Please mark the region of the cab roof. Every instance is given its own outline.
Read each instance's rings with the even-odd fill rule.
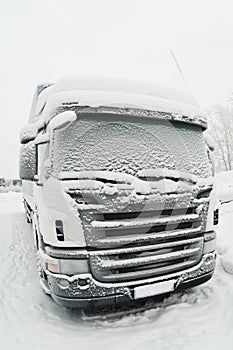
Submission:
[[[205,127],[206,122],[204,113],[200,109],[195,99],[190,95],[171,88],[144,82],[109,78],[97,77],[82,77],[67,77],[60,80],[54,84],[47,84],[47,87],[40,93],[36,108],[36,114],[39,115],[42,111],[46,122],[50,120],[54,114],[54,111],[58,108],[65,105],[76,105],[80,107],[106,108],[110,108],[130,110],[136,110],[152,112],[159,112],[171,114],[174,119],[185,120],[188,116],[188,121]]]

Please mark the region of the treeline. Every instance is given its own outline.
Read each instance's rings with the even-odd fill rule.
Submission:
[[[224,171],[233,170],[233,107],[230,102],[229,106],[222,106],[218,105],[211,108],[208,112],[208,129],[206,133],[213,139],[215,148],[214,155],[216,171]]]

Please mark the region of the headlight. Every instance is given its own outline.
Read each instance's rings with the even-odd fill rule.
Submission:
[[[71,275],[87,273],[89,272],[88,260],[84,259],[58,259],[50,258],[50,257],[46,259],[47,269],[51,272],[61,274]]]
[[[216,234],[213,230],[212,232],[209,232],[204,235],[204,245],[203,254],[211,253],[211,252],[215,251],[216,247],[216,241],[215,236],[216,238]]]
[[[60,273],[70,275],[72,275],[84,273],[88,273],[89,271],[88,261],[85,259],[60,259],[59,262],[60,269]]]

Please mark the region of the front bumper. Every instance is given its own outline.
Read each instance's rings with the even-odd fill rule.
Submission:
[[[125,304],[132,307],[138,305],[139,300],[134,300],[130,298],[126,295],[120,295],[120,294],[109,296],[100,297],[84,298],[85,299],[77,298],[71,298],[63,297],[52,294],[52,297],[56,303],[62,306],[70,308],[78,308],[87,310],[90,309],[94,310],[105,307],[114,307],[121,306]],[[177,287],[175,291],[178,292],[188,288],[194,287],[203,283],[209,280],[213,276],[213,271],[198,277],[185,281],[181,282]]]
[[[182,290],[203,283],[212,277],[214,271],[216,259],[216,252],[212,252],[204,255],[200,263],[194,267],[174,274],[143,280],[125,283],[118,283],[114,284],[110,283],[103,283],[95,280],[91,274],[82,274],[69,277],[69,276],[56,274],[46,271],[48,283],[52,298],[59,304],[66,307],[91,308],[97,308],[105,306],[115,306],[121,304],[137,304],[139,299],[135,300],[134,297],[134,290],[136,287],[150,285],[175,279],[174,292]],[[161,292],[157,292],[152,296],[161,295]],[[81,281],[85,281],[85,285],[79,282]]]

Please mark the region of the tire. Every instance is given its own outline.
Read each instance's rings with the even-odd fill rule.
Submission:
[[[40,280],[40,284],[45,294],[49,295],[51,294],[48,283],[47,278],[47,276],[42,266],[40,258],[39,247],[39,241],[37,228],[36,226],[35,215],[32,211],[31,213],[32,231],[33,231],[34,245],[36,249],[36,255],[37,269],[39,276]]]
[[[37,250],[36,255],[37,266],[37,270],[39,275],[40,280],[40,284],[45,294],[49,296],[51,295],[50,289],[48,283],[47,277],[45,272],[41,264],[39,252],[39,250]]]
[[[27,223],[31,223],[30,224],[32,223],[31,215],[31,211],[29,206],[26,201],[25,199],[24,201],[24,208],[25,210]]]

